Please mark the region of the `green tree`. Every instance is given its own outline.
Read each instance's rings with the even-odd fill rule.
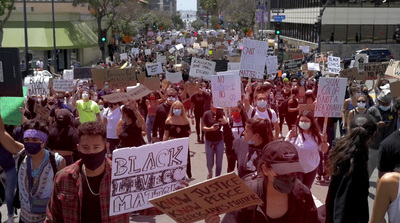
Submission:
[[[15,0],[1,0],[0,3],[0,47],[2,47],[2,43],[4,34],[4,30],[3,29],[6,23],[9,19],[13,10],[15,9],[14,4],[15,4]],[[1,18],[5,15],[5,16],[2,20]]]
[[[224,14],[225,21],[229,21],[232,25],[232,29],[233,28],[244,31],[249,29],[253,29],[254,30],[256,10],[257,10],[256,5],[252,4],[247,4],[247,0],[221,0],[220,4],[225,6],[224,7],[220,9],[223,16]]]
[[[196,30],[200,30],[203,25],[203,21],[201,20],[196,20],[192,22],[191,26]]]
[[[210,20],[211,25],[212,29],[216,29],[215,30],[219,28],[217,27],[219,23],[219,18],[216,16],[212,16]]]
[[[125,0],[117,9],[118,13],[115,17],[113,21],[107,21],[112,25],[111,30],[112,28],[113,33],[118,34],[122,37],[124,35],[136,35],[140,33],[140,29],[143,28],[141,24],[137,22],[141,17],[149,11],[147,5],[135,0]]]
[[[185,28],[185,24],[181,18],[181,15],[179,11],[178,13],[172,14],[171,17],[173,27],[174,27],[179,30],[180,29],[181,29]]]
[[[217,14],[219,7],[219,0],[200,0],[200,4],[207,13],[207,30],[209,27],[209,16],[210,14],[213,15]]]
[[[96,19],[97,25],[98,31],[97,29],[98,35],[98,44],[102,53],[102,58],[104,61],[105,57],[105,43],[101,41],[102,35],[102,31],[103,29],[107,33],[113,24],[113,22],[115,18],[119,12],[117,9],[121,5],[122,1],[123,0],[73,0],[73,5],[75,6],[80,5],[84,5],[88,4],[93,17]],[[106,19],[107,23],[103,28],[102,23],[103,19]]]

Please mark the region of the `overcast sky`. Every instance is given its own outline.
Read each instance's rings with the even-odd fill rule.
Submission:
[[[177,0],[177,9],[178,11],[185,10],[192,10],[196,11],[197,9],[197,0]]]

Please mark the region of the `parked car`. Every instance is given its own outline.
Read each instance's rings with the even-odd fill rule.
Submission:
[[[343,60],[344,69],[347,69],[349,66],[351,62],[351,60],[354,60],[356,55],[359,54],[367,54],[369,57],[369,62],[382,62],[389,61],[394,58],[393,54],[388,50],[389,49],[383,48],[367,49],[369,48],[361,50],[357,50],[355,54],[350,58]]]

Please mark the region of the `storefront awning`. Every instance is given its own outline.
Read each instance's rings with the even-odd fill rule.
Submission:
[[[56,36],[56,43],[57,49],[73,49],[93,47],[97,46],[97,35],[83,22],[56,22],[55,28]],[[28,22],[28,45],[30,50],[53,50],[53,27],[52,22]],[[2,44],[3,47],[12,47],[23,48],[25,47],[24,32],[24,22],[7,22],[4,29],[4,36]]]

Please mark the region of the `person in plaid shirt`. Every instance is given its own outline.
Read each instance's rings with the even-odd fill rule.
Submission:
[[[65,168],[55,176],[53,192],[49,203],[47,207],[47,214],[45,222],[66,223],[77,223],[82,222],[101,223],[112,223],[129,222],[129,214],[124,214],[113,216],[109,216],[111,181],[111,171],[112,163],[106,156],[106,146],[108,150],[109,145],[106,141],[106,131],[103,125],[99,122],[89,122],[81,125],[78,129],[79,133],[79,138],[78,151],[82,159]]]

